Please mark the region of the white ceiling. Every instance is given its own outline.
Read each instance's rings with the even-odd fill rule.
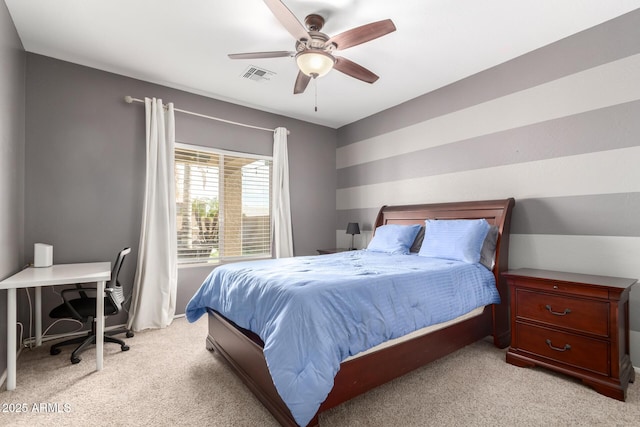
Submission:
[[[640,7],[639,0],[283,0],[302,23],[306,14],[315,13],[323,15],[327,21],[322,31],[330,36],[360,25],[388,18],[395,23],[398,31],[339,53],[378,74],[381,78],[371,86],[334,70],[316,81],[318,112],[314,112],[315,99],[314,82],[310,83],[304,94],[292,95],[297,70],[294,58],[231,60],[226,54],[262,51],[294,50],[295,41],[261,0],[5,0],[24,47],[28,51],[295,118],[336,128],[406,101]],[[240,77],[251,64],[275,73],[270,79],[259,82]],[[123,94],[136,97],[155,96],[150,93]]]

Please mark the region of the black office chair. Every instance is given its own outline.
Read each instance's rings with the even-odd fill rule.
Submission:
[[[59,347],[81,343],[72,353],[70,359],[73,364],[79,363],[81,359],[78,355],[92,344],[96,344],[96,332],[94,319],[96,315],[96,287],[87,287],[82,284],[77,284],[75,289],[66,289],[61,292],[64,303],[57,306],[50,312],[49,316],[56,319],[67,318],[72,318],[85,323],[91,321],[91,330],[88,335],[75,338],[51,345],[50,355],[58,355],[61,351]],[[125,256],[131,252],[131,248],[126,248],[119,252],[111,273],[111,280],[105,285],[104,312],[105,316],[117,315],[122,309],[122,304],[125,300],[122,286],[118,280],[119,275]],[[126,351],[130,348],[121,340],[104,334],[104,342],[119,343],[122,351]],[[79,298],[69,299],[69,294],[79,295]],[[126,331],[128,337],[134,335]],[[92,291],[94,296],[88,296]]]

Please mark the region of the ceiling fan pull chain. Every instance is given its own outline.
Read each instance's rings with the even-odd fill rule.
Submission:
[[[318,111],[317,106],[317,79],[315,78],[313,78],[314,83],[315,99],[315,112],[317,112]]]

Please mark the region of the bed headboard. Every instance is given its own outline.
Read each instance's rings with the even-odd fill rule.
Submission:
[[[424,225],[425,219],[478,219],[485,218],[489,223],[497,226],[499,231],[496,249],[495,264],[493,271],[502,303],[494,306],[494,341],[499,347],[503,348],[510,344],[510,326],[508,288],[506,281],[502,276],[502,272],[508,270],[509,241],[511,213],[516,201],[512,198],[498,200],[476,201],[396,206],[383,206],[378,213],[374,227],[387,224],[401,224],[405,225],[416,224]]]

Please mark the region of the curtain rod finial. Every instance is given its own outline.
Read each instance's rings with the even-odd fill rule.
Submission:
[[[133,98],[130,96],[125,96],[124,98],[125,102],[131,104],[133,102]]]

